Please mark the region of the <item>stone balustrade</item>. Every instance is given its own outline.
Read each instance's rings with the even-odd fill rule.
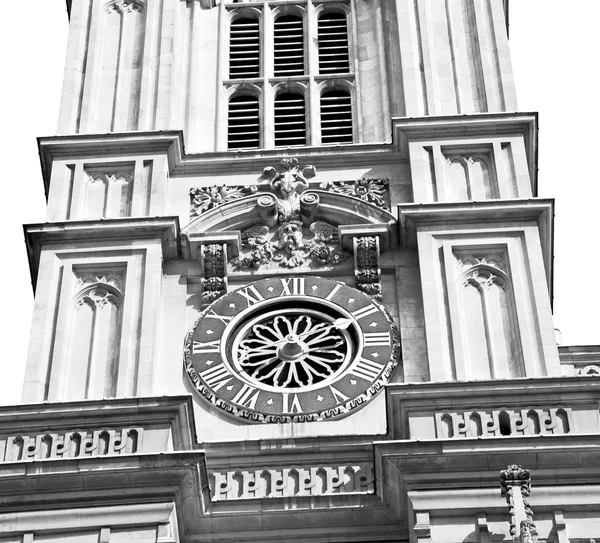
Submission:
[[[435,413],[436,437],[441,438],[457,438],[528,435],[568,434],[574,426],[572,409],[567,407],[537,408],[532,407],[521,409],[504,409],[461,411],[444,411]]]
[[[91,457],[108,455],[132,454],[139,451],[142,445],[143,427],[130,427],[118,429],[105,428],[88,430],[79,429],[61,432],[45,432],[33,434],[21,434],[5,436],[0,436],[0,461],[7,462],[48,459],[53,458],[70,458]]]
[[[292,467],[271,467],[262,469],[244,470],[234,470],[209,473],[213,501],[244,499],[278,498],[328,495],[354,493],[368,494],[374,492],[373,477],[373,467],[370,463],[359,465],[339,465]]]

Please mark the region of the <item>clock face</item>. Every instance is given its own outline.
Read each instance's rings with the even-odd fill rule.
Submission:
[[[212,403],[230,414],[256,422],[281,422],[322,420],[343,416],[368,402],[387,381],[398,363],[399,353],[399,337],[393,321],[382,305],[363,293],[340,282],[316,277],[277,278],[261,280],[227,294],[217,300],[204,311],[186,338],[184,355],[186,371],[197,390]]]

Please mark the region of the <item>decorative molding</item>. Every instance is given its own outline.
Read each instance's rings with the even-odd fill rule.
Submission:
[[[132,183],[134,179],[133,173],[124,171],[118,171],[111,173],[107,173],[99,171],[95,171],[91,172],[86,172],[85,181],[90,184],[97,182],[101,182],[107,184],[114,183],[118,181],[127,184]]]
[[[513,538],[513,541],[523,543],[537,543],[537,531],[533,519],[533,512],[528,502],[531,484],[530,471],[518,465],[509,465],[506,470],[500,471],[501,494],[506,500],[508,505],[510,518],[510,533]]]
[[[121,429],[75,430],[63,432],[48,432],[31,435],[22,434],[6,437],[6,449],[2,462],[8,462],[49,459],[50,458],[71,458],[129,454],[137,453],[141,448],[143,428],[139,427],[129,427]]]
[[[125,14],[134,11],[134,10],[143,13],[145,9],[145,0],[110,0],[106,3],[105,8],[107,13],[115,12]]]
[[[290,467],[286,468],[269,468],[250,470],[235,470],[209,473],[211,484],[212,501],[315,496],[321,496],[352,493],[369,494],[374,494],[373,466],[369,464],[362,465],[320,466]]]
[[[112,271],[100,272],[99,271],[93,272],[87,271],[79,273],[80,272],[75,272],[77,279],[77,290],[79,291],[84,289],[93,285],[109,285],[117,290],[121,293],[123,292],[124,282],[124,278],[121,274],[111,270]]]
[[[209,243],[200,245],[200,259],[203,272],[202,283],[202,299],[203,305],[208,305],[227,292],[227,245],[219,243]]]
[[[258,189],[258,185],[242,186],[215,185],[207,187],[195,187],[190,189],[190,216],[192,219],[201,215],[205,212],[218,207],[224,204],[237,200],[256,193]]]
[[[431,536],[431,530],[430,513],[426,511],[416,511],[415,514],[415,523],[413,529],[414,533],[416,537],[417,541],[430,540]]]
[[[473,410],[460,412],[456,411],[447,411],[435,413],[436,434],[438,438],[464,438],[527,435],[545,435],[568,434],[574,432],[574,422],[572,409],[568,407],[560,407],[544,408],[529,407],[520,409]]]
[[[583,367],[576,368],[576,375],[599,377],[600,377],[600,365],[590,364],[592,365],[587,365]]]
[[[354,181],[324,182],[319,185],[320,188],[326,191],[344,194],[361,200],[386,210],[390,211],[389,200],[389,179],[385,178],[377,179],[362,178]]]
[[[378,301],[382,301],[382,296],[381,273],[379,258],[380,252],[379,237],[363,236],[365,237],[355,237],[353,241],[354,257],[354,265],[356,281],[356,287]]]
[[[479,266],[485,266],[498,269],[507,274],[508,274],[508,269],[503,258],[496,254],[492,254],[490,255],[466,255],[458,257],[458,266],[460,272],[464,272],[469,269]]]

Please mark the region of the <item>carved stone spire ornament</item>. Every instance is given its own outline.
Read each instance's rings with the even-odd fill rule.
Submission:
[[[530,471],[518,465],[509,465],[506,470],[501,470],[500,475],[502,497],[505,497],[508,504],[510,519],[510,532],[514,543],[538,543],[536,526],[533,521],[533,513],[528,502],[531,484]]]

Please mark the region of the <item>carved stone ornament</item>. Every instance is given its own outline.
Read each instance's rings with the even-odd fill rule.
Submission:
[[[261,222],[242,232],[242,249],[239,256],[231,261],[232,268],[240,270],[257,269],[264,265],[275,263],[280,267],[295,268],[305,265],[315,268],[337,265],[351,256],[339,248],[339,231],[337,227],[324,221],[316,219],[319,202],[318,194],[305,192],[309,187],[307,179],[316,176],[316,170],[311,165],[301,169],[296,158],[286,158],[281,161],[282,168],[278,170],[272,167],[264,168],[263,177],[269,181],[268,187],[273,193],[265,193],[257,200],[257,204]]]
[[[254,194],[258,189],[257,185],[246,186],[237,186],[215,185],[208,187],[196,187],[190,189],[190,214],[191,218],[196,217],[207,211],[241,198]]]
[[[389,211],[389,193],[388,188],[389,184],[389,180],[385,178],[381,179],[373,179],[363,178],[354,181],[326,182],[319,184],[320,188],[327,191],[339,193],[354,197]]]
[[[121,274],[113,271],[99,272],[101,271],[93,272],[86,272],[76,273],[77,279],[77,289],[78,291],[96,284],[101,284],[109,285],[122,293],[123,291],[124,279]]]
[[[203,305],[209,304],[227,292],[227,244],[213,243],[201,245],[201,264],[203,269],[202,286],[202,299]]]
[[[106,10],[109,14],[111,12],[124,13],[128,13],[135,10],[141,13],[145,10],[145,0],[109,0],[106,4]]]
[[[463,272],[471,268],[479,266],[485,266],[497,269],[503,271],[504,273],[508,273],[507,267],[503,259],[498,255],[493,254],[489,255],[466,255],[459,258],[458,261],[459,271]]]
[[[280,267],[295,268],[306,264],[314,268],[337,265],[349,258],[350,254],[343,251],[339,248],[339,232],[338,228],[324,221],[316,221],[306,228],[301,221],[293,220],[283,223],[274,230],[265,225],[256,225],[242,233],[242,253],[230,262],[235,269],[257,269],[264,265],[272,262],[277,263]]]
[[[353,239],[356,283],[356,287],[372,297],[378,301],[382,300],[381,272],[379,262],[379,258],[380,250],[378,237],[364,236],[366,237],[357,237]]]
[[[204,398],[228,414],[254,422],[274,423],[319,421],[343,416],[367,403],[387,383],[399,360],[399,336],[394,322],[383,306],[362,292],[345,284],[323,278],[294,276],[289,278],[275,277],[261,280],[222,296],[205,310],[186,337],[184,355],[185,369],[193,385]]]
[[[500,471],[501,491],[502,496],[505,497],[508,505],[510,518],[510,533],[513,537],[513,541],[520,541],[520,543],[537,543],[537,531],[533,519],[533,512],[529,504],[530,489],[531,485],[530,471],[518,465],[509,465],[506,470]]]

